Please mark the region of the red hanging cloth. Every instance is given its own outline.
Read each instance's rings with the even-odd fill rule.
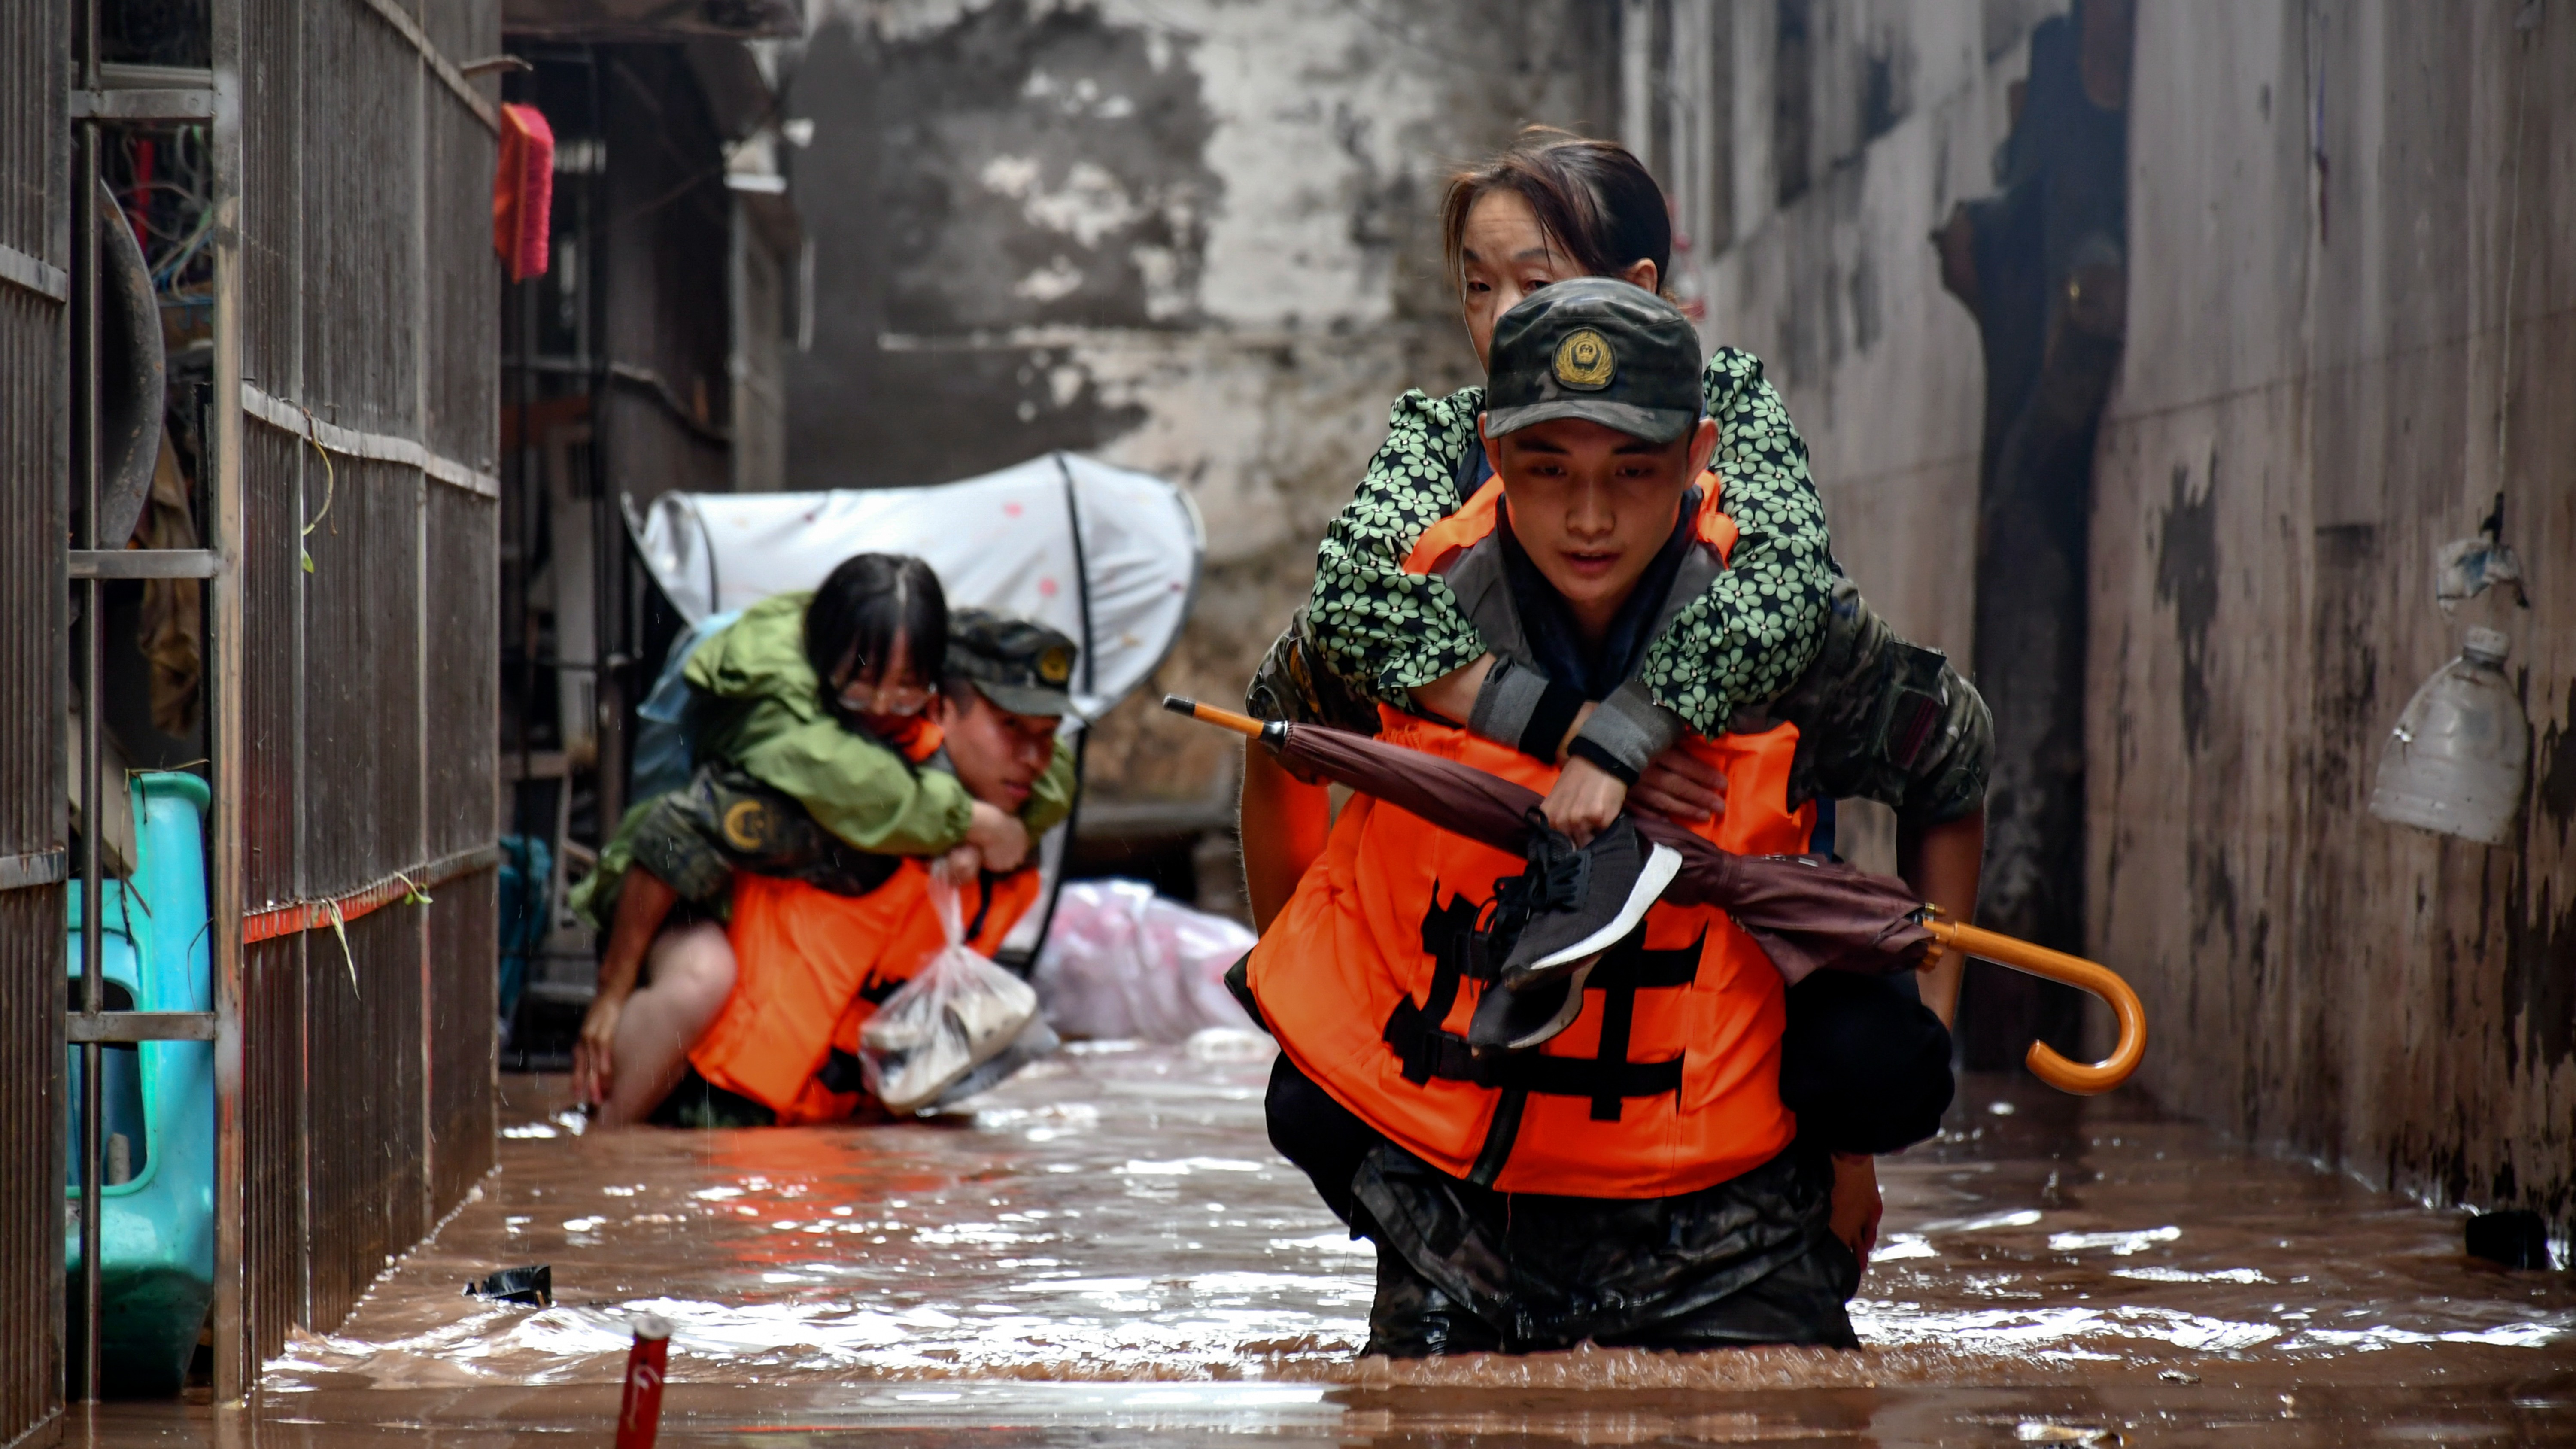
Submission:
[[[547,271],[551,196],[555,141],[546,118],[533,106],[507,103],[501,107],[500,146],[493,191],[494,244],[510,281],[517,282]]]

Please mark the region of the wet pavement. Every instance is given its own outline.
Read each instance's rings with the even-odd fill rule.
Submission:
[[[502,1168],[436,1237],[393,1269],[338,1333],[293,1341],[250,1416],[111,1407],[73,1432],[105,1442],[336,1444],[396,1436],[493,1444],[607,1437],[631,1312],[651,1310],[675,1322],[662,1437],[670,1443],[774,1437],[894,1444],[1916,1444],[2576,1444],[2576,1287],[2565,1274],[2491,1270],[2461,1253],[2461,1221],[2306,1166],[2240,1155],[2122,1095],[2079,1102],[2022,1079],[1969,1078],[1941,1139],[1881,1165],[1889,1208],[1878,1257],[1852,1310],[1863,1351],[1784,1349],[1680,1355],[1624,1350],[1402,1364],[1359,1360],[1374,1264],[1267,1145],[1260,1121],[1266,1054],[1239,1038],[1185,1050],[1086,1044],[941,1119],[867,1129],[581,1133],[556,1079],[507,1078]],[[557,1304],[544,1310],[465,1299],[460,1285],[499,1266],[551,1263]]]

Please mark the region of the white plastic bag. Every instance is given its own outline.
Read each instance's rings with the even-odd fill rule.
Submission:
[[[1202,912],[1156,895],[1148,884],[1131,880],[1076,881],[1065,885],[1032,977],[1051,1023],[1067,1036],[1101,1039],[1132,1038],[1180,1044],[1209,1026],[1251,1030],[1253,1024],[1223,985],[1223,974],[1256,943],[1254,934],[1236,921]]]
[[[860,1058],[867,1087],[890,1112],[900,1115],[922,1109],[979,1066],[1010,1048],[1037,1014],[1037,995],[1029,985],[965,946],[960,904],[944,860],[931,866],[928,893],[941,921],[947,943],[914,977],[890,996],[862,1029]]]
[[[1059,1050],[1063,1042],[1042,1014],[1033,1018],[1006,1049],[949,1086],[931,1104],[929,1110],[944,1110],[961,1104],[1004,1082],[1032,1063]]]

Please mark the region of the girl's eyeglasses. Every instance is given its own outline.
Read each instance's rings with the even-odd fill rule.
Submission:
[[[872,684],[854,680],[842,688],[838,697],[842,707],[856,714],[880,716],[914,716],[924,711],[935,696],[935,691],[925,686]]]

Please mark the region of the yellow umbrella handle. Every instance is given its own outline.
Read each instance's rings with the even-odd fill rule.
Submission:
[[[1263,737],[1265,723],[1259,719],[1176,695],[1165,695],[1163,703],[1165,709],[1254,738]]]
[[[2118,975],[2093,961],[2030,944],[2003,934],[1934,917],[1923,923],[1941,945],[2030,974],[2077,987],[2103,1000],[2115,1011],[2119,1039],[2110,1057],[2091,1066],[2071,1061],[2040,1041],[2031,1043],[2025,1062],[2034,1075],[2064,1092],[2083,1095],[2104,1093],[2124,1083],[2141,1063],[2147,1036],[2142,1004],[2133,989]]]

